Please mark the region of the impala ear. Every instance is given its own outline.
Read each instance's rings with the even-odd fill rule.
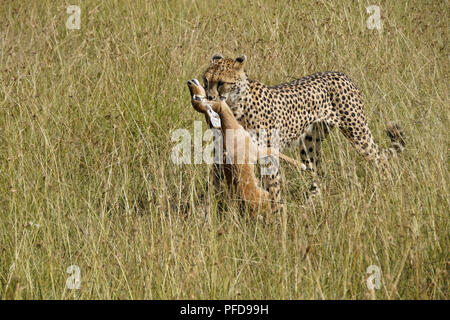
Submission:
[[[239,70],[243,68],[247,59],[248,58],[244,55],[241,56],[236,58],[234,64],[235,69]]]
[[[215,53],[212,58],[211,63],[213,63],[224,58],[221,54]]]

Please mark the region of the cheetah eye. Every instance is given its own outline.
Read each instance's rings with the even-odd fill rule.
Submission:
[[[203,80],[204,80],[204,88],[207,88],[208,86],[208,81],[205,77]]]
[[[222,86],[224,83],[225,82],[219,81],[217,85],[218,88]]]

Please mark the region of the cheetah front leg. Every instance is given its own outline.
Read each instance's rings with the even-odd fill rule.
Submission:
[[[282,197],[282,192],[281,187],[282,179],[280,169],[279,158],[274,156],[268,156],[260,159],[260,164],[262,185],[269,193],[272,204],[271,205],[271,211],[274,213],[281,213],[283,208],[284,201]],[[265,145],[269,148],[279,150],[280,146],[280,142],[279,131],[275,130],[271,130],[267,131],[263,130],[257,133],[257,139],[260,145],[260,146]]]
[[[224,200],[224,195],[226,191],[233,192],[230,182],[232,179],[232,168],[230,164],[226,164],[226,160],[223,153],[223,137],[220,132],[215,130],[214,137],[215,148],[214,149],[214,162],[213,167],[211,171],[212,177],[213,191],[214,197],[217,201],[218,211],[220,213],[224,211],[226,206],[226,202]]]
[[[216,195],[223,191],[222,184],[224,180],[225,176],[223,162],[223,151],[222,153],[223,147],[223,136],[219,130],[214,130],[214,162],[212,172],[213,179],[214,191]]]
[[[262,183],[265,189],[269,192],[271,201],[272,201],[271,208],[272,213],[281,213],[283,207],[284,201],[282,197],[281,188],[281,183],[282,179],[281,174],[279,168],[276,173],[267,174],[262,176]]]
[[[213,165],[212,172],[212,178],[214,187],[214,191],[216,195],[222,192],[223,191],[223,187],[222,184],[224,180],[224,172],[223,165],[221,164],[216,163]]]

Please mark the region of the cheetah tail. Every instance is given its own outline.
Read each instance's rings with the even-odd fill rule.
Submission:
[[[390,147],[391,150],[397,152],[395,153],[399,153],[403,151],[406,145],[403,131],[399,125],[397,123],[393,122],[389,122],[387,125],[386,132],[390,139],[392,144],[393,150]]]

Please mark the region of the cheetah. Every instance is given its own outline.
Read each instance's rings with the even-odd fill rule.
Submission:
[[[338,127],[354,148],[362,157],[384,167],[387,159],[391,156],[404,150],[405,144],[403,132],[396,123],[389,123],[386,130],[391,141],[391,147],[382,151],[375,142],[364,114],[362,97],[360,91],[348,76],[342,73],[333,71],[316,73],[305,77],[271,87],[257,81],[249,79],[244,67],[247,60],[245,55],[232,59],[215,54],[204,74],[204,85],[208,100],[226,101],[237,120],[246,130],[255,130],[258,137],[259,131],[267,134],[267,144],[271,147],[283,149],[296,144],[300,146],[300,159],[312,174],[311,196],[320,192],[317,174],[320,170],[320,146],[332,127]],[[279,169],[276,173],[263,177],[263,184],[280,210],[283,203],[281,195],[281,177]],[[222,176],[221,169],[215,166],[215,181],[220,180]]]
[[[254,215],[261,210],[266,212],[271,210],[271,199],[268,192],[259,186],[259,182],[255,176],[254,165],[259,157],[267,155],[268,156],[275,155],[293,165],[306,170],[305,166],[297,161],[287,156],[269,148],[264,148],[255,144],[251,138],[249,133],[243,129],[236,119],[227,105],[224,101],[219,102],[207,101],[205,91],[196,78],[187,82],[191,95],[191,103],[195,110],[204,114],[207,121],[213,128],[221,130],[223,136],[224,146],[224,154],[232,160],[224,163],[224,169],[225,177],[231,193],[235,190]],[[216,112],[221,119],[218,121],[213,121],[210,109]]]

